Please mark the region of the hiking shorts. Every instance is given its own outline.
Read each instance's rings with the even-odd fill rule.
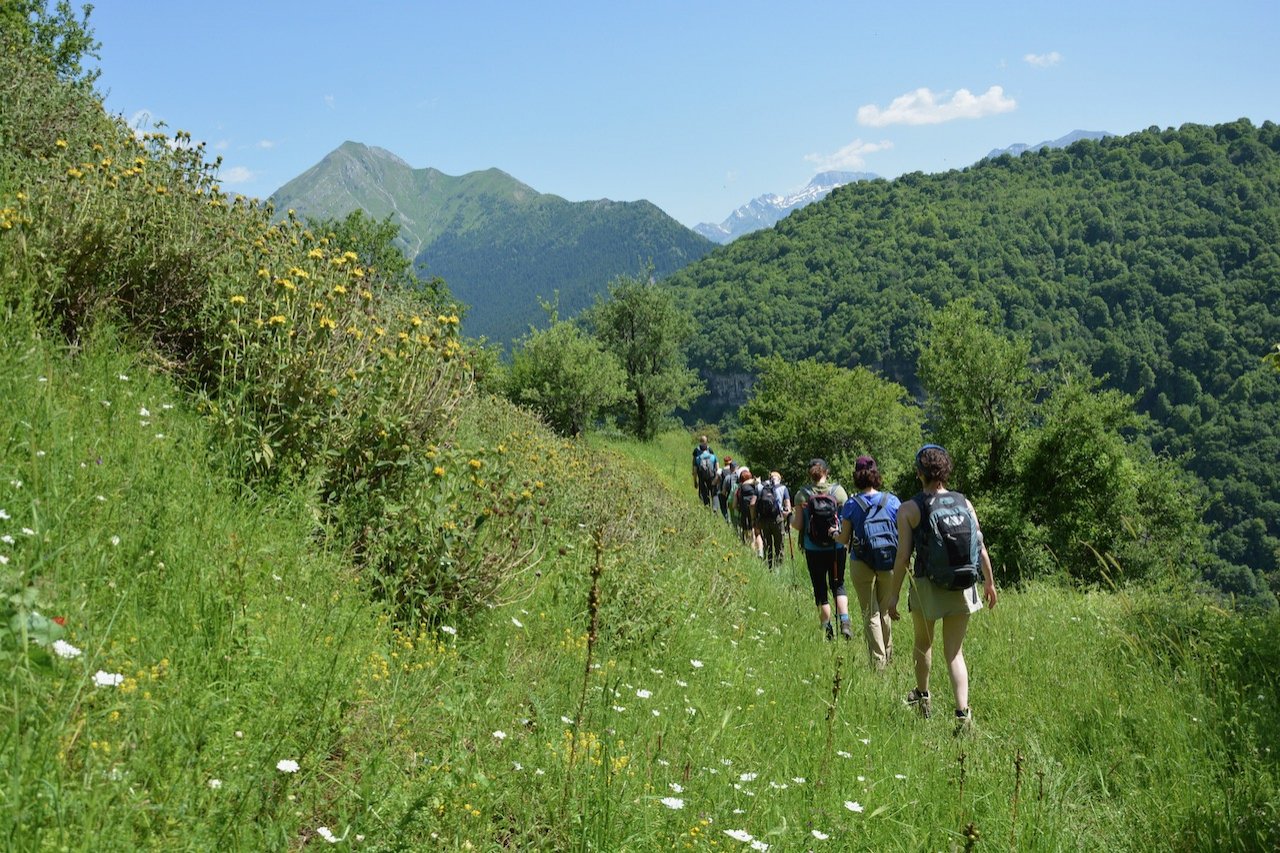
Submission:
[[[814,594],[815,605],[820,606],[830,603],[828,593],[833,597],[847,596],[844,583],[846,552],[843,548],[827,551],[805,549],[805,555]]]

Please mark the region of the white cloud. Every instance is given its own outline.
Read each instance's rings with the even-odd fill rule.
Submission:
[[[228,140],[223,139],[218,141],[214,144],[214,150],[219,151],[225,151],[229,149],[230,144]]]
[[[832,154],[812,154],[806,155],[805,160],[814,164],[819,171],[857,169],[862,168],[865,164],[866,155],[893,148],[893,143],[887,140],[879,142],[865,142],[860,139],[856,139]]]
[[[867,126],[880,127],[896,124],[920,125],[941,123],[958,119],[975,119],[1011,111],[1016,108],[1016,101],[1005,96],[1002,86],[992,86],[984,94],[976,96],[966,89],[959,89],[948,99],[945,92],[936,94],[927,88],[921,88],[894,99],[885,110],[871,104],[860,107],[857,114],[859,123]]]
[[[243,166],[232,166],[221,171],[220,176],[222,183],[230,185],[241,184],[252,181],[256,176],[252,171]]]
[[[325,105],[332,111],[335,107],[335,97],[330,94],[325,94],[323,98]]]
[[[263,139],[258,142],[255,146],[261,149],[270,149],[274,148],[276,144],[273,140]]]
[[[1042,68],[1047,68],[1059,64],[1062,60],[1062,55],[1056,51],[1040,54],[1028,53],[1023,57],[1024,61],[1031,65]]]

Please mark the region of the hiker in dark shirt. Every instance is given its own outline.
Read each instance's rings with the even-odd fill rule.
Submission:
[[[828,466],[823,459],[812,459],[809,465],[810,485],[802,489],[797,496],[791,527],[800,532],[818,614],[826,639],[834,639],[830,599],[834,597],[842,635],[847,639],[853,638],[844,583],[846,551],[833,537],[838,532],[839,512],[848,496],[841,485],[828,482]],[[833,509],[834,518],[826,519]]]

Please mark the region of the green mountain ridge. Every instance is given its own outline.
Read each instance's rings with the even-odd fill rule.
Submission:
[[[1206,517],[1217,529],[1213,544],[1237,578],[1225,587],[1247,594],[1250,568],[1280,588],[1280,479],[1273,463],[1280,455],[1280,378],[1260,362],[1280,334],[1280,126],[1243,120],[1214,127],[1183,125],[988,160],[963,170],[846,185],[768,230],[748,235],[673,277],[670,284],[703,325],[690,360],[722,394],[696,413],[715,418],[740,402],[757,356],[809,357],[872,368],[918,392],[915,364],[929,309],[968,296],[1009,333],[1027,337],[1043,369],[1085,367],[1136,398],[1138,409],[1152,418],[1147,436],[1155,448],[1181,458],[1208,486]]]
[[[615,276],[640,274],[651,266],[654,275],[664,277],[710,252],[716,245],[681,225],[649,201],[619,202],[605,199],[573,203],[553,194],[541,193],[496,168],[451,177],[434,168],[416,169],[385,149],[348,141],[271,196],[278,209],[291,209],[309,218],[339,218],[360,208],[378,220],[390,216],[402,229],[398,244],[424,276],[442,276],[456,297],[470,307],[464,322],[466,333],[508,343],[545,318],[538,300],[559,298],[561,313],[567,317],[589,306]]]

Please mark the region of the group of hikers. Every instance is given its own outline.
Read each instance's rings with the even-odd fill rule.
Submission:
[[[783,537],[792,551],[791,531],[795,531],[807,566],[823,637],[831,642],[838,631],[848,641],[854,634],[845,581],[851,582],[858,600],[862,629],[873,668],[883,670],[893,657],[892,622],[901,619],[899,608],[902,587],[910,577],[908,607],[913,622],[915,687],[906,694],[906,702],[926,718],[933,714],[929,683],[936,626],[942,622],[943,651],[954,695],[956,733],[968,732],[973,723],[968,698],[968,671],[961,648],[971,614],[998,601],[990,560],[973,506],[964,495],[946,488],[954,467],[950,456],[942,446],[926,443],[914,456],[920,491],[905,503],[885,489],[876,460],[866,455],[856,458],[852,494],[831,479],[827,462],[817,457],[808,463],[809,482],[793,496],[776,470],[761,478],[726,455],[722,465],[703,435],[693,450],[693,481],[703,504],[720,512],[772,572],[783,566]]]

